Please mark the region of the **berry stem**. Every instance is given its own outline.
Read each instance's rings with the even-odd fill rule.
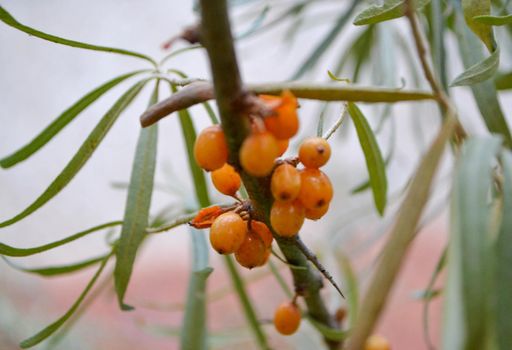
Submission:
[[[326,140],[328,140],[344,122],[347,116],[348,112],[348,104],[344,102],[343,107],[344,105],[341,115],[331,128],[327,131],[323,137]]]

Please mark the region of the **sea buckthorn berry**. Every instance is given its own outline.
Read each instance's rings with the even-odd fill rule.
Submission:
[[[278,102],[280,102],[278,106],[273,109],[274,114],[266,117],[264,120],[266,129],[274,135],[278,139],[289,139],[295,135],[299,128],[299,121],[297,113],[297,101],[294,95],[290,91],[286,90],[282,92],[281,97],[270,96],[264,95],[259,97],[271,104]]]
[[[289,144],[289,140],[288,139],[284,139],[282,140],[277,140],[279,152],[278,155],[278,157],[282,156],[286,151],[288,148]]]
[[[240,265],[249,269],[260,266],[264,265],[267,259],[267,248],[263,240],[256,234],[250,231],[246,236],[244,241],[237,251],[235,253],[235,257],[237,261]]]
[[[366,341],[365,345],[364,350],[390,350],[391,348],[389,341],[383,337],[378,335],[371,335]]]
[[[194,156],[197,163],[200,167],[208,171],[212,171],[220,168],[227,162],[228,154],[228,150],[224,133],[222,129],[219,125],[212,125],[201,131],[196,140],[194,146]]]
[[[309,209],[305,208],[305,217],[308,219],[313,220],[317,220],[323,217],[327,212],[329,208],[329,204],[328,203],[318,208]]]
[[[301,314],[299,308],[294,304],[290,302],[285,302],[278,307],[275,312],[274,317],[274,323],[276,330],[280,333],[284,335],[290,335],[296,332],[300,326],[301,320]]]
[[[214,185],[217,190],[222,193],[229,196],[234,196],[240,187],[241,185],[241,179],[239,175],[232,166],[226,163],[221,168],[216,170],[211,173],[211,178]]]
[[[216,218],[210,229],[210,241],[213,248],[220,254],[231,254],[238,250],[244,241],[247,233],[247,223],[237,214],[233,212],[227,212]]]
[[[297,201],[291,202],[283,202],[275,201],[272,206],[270,217],[271,224],[276,233],[284,237],[292,237],[296,235],[302,226],[305,217],[304,208],[301,203]]]
[[[267,226],[267,225],[262,222],[253,220],[252,222],[251,220],[251,231],[257,234],[261,239],[264,243],[267,248],[271,247],[273,241],[273,237],[272,234]]]
[[[270,247],[268,247],[265,252],[264,259],[262,265],[265,265],[268,261],[272,251]]]
[[[329,178],[324,173],[317,169],[306,168],[300,172],[301,178],[301,189],[298,198],[305,208],[310,209],[318,209],[330,203],[333,195],[333,190]]]
[[[326,164],[330,157],[331,153],[330,145],[328,143],[325,139],[319,137],[315,137],[306,139],[301,145],[299,149],[299,159],[302,164],[307,168],[318,168]]]
[[[273,196],[275,200],[286,202],[293,201],[299,194],[301,186],[301,176],[299,171],[293,166],[285,163],[278,166],[274,171],[272,175],[271,182],[271,191]]]
[[[257,132],[248,136],[244,141],[240,149],[240,161],[244,170],[251,175],[261,177],[268,175],[273,169],[275,160],[278,156],[279,150],[277,142],[274,136],[268,132]]]

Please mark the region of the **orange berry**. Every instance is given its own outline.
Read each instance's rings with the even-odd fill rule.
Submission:
[[[301,189],[298,198],[304,207],[308,209],[318,209],[330,203],[333,195],[333,190],[329,178],[324,173],[317,169],[307,168],[301,171]]]
[[[280,101],[279,105],[273,109],[274,115],[269,116],[264,119],[266,129],[272,133],[277,139],[289,139],[295,135],[299,128],[299,121],[297,113],[297,101],[294,95],[290,91],[286,90],[282,92],[281,97],[267,96],[259,96],[270,104],[274,104],[279,101]]]
[[[285,302],[280,305],[276,310],[274,316],[274,323],[276,330],[280,333],[284,335],[290,335],[296,332],[300,326],[301,320],[301,314],[299,308],[294,304],[290,302]]]
[[[208,171],[212,171],[220,168],[227,162],[228,154],[228,150],[224,133],[222,129],[219,125],[212,125],[201,131],[196,140],[194,146],[194,156],[197,163],[200,167]]]
[[[390,350],[391,348],[389,341],[385,338],[381,336],[377,335],[371,335],[366,341],[365,345],[364,350]]]
[[[221,168],[216,170],[211,173],[211,178],[214,185],[217,190],[225,195],[234,196],[240,187],[241,185],[241,179],[239,175],[232,166],[226,163]]]
[[[271,191],[273,196],[275,200],[286,202],[293,201],[299,194],[301,186],[301,176],[299,171],[293,166],[286,163],[278,166],[275,170],[272,175],[271,182]]]
[[[272,244],[273,240],[273,238],[272,234],[267,226],[267,225],[262,222],[253,220],[252,222],[251,220],[251,231],[257,234],[263,241],[265,245],[265,247],[269,248]]]
[[[323,217],[327,212],[329,208],[329,204],[326,204],[318,208],[309,209],[305,208],[305,217],[308,219],[313,220],[317,220]]]
[[[244,241],[247,233],[247,224],[239,215],[233,212],[227,212],[216,218],[211,227],[210,232],[210,241],[213,248],[220,254],[228,254],[233,253],[238,250]]]
[[[244,241],[237,251],[235,253],[235,257],[239,264],[244,267],[251,269],[258,266],[262,266],[266,262],[267,258],[267,249],[263,240],[256,234],[250,231],[246,236]]]
[[[275,201],[272,206],[270,216],[271,225],[277,234],[284,237],[292,237],[296,235],[302,226],[305,217],[304,208],[299,201],[289,202],[283,202]]]
[[[282,156],[285,153],[288,148],[289,144],[289,140],[288,139],[285,139],[281,140],[277,140],[279,151],[278,157]]]
[[[264,259],[262,265],[265,265],[268,261],[271,254],[271,250],[272,251],[270,247],[268,247],[265,252]]]
[[[268,132],[259,132],[250,135],[245,139],[240,149],[240,161],[244,170],[251,175],[261,177],[268,175],[273,169],[275,160],[278,156],[279,150],[277,142],[273,135]]]
[[[299,159],[302,164],[307,168],[318,168],[326,164],[330,157],[331,153],[330,145],[328,143],[325,139],[318,137],[309,138],[303,141],[299,149]]]

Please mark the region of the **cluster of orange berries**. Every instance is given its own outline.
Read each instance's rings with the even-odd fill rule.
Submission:
[[[333,195],[333,190],[329,179],[319,168],[326,164],[330,157],[331,152],[330,147],[326,140],[318,137],[306,139],[300,146],[298,158],[275,162],[287,150],[289,141],[299,130],[299,121],[297,113],[298,102],[291,92],[285,90],[280,97],[272,96],[259,96],[259,103],[272,112],[267,115],[251,116],[251,132],[242,143],[239,152],[239,161],[242,168],[247,174],[257,177],[263,177],[271,175],[270,188],[274,200],[270,215],[270,223],[275,233],[283,237],[294,237],[302,226],[305,218],[317,220],[326,213]],[[263,223],[245,216],[243,207],[237,210],[220,213],[210,224],[210,241],[213,248],[220,254],[234,254],[239,264],[247,268],[251,268],[264,265],[269,258],[273,237],[268,227]],[[200,167],[211,172],[211,178],[216,190],[235,199],[242,182],[237,170],[228,164],[228,148],[223,130],[218,124],[204,129],[198,136],[194,148],[194,156]],[[275,328],[281,333],[286,335],[294,333],[300,325],[301,315],[295,301],[282,304],[277,308],[274,319]],[[299,161],[305,167],[301,170],[297,169]]]

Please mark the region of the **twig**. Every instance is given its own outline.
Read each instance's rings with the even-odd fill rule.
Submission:
[[[333,286],[339,293],[343,298],[346,298],[332,276],[318,259],[316,255],[303,243],[301,239],[297,235],[296,242],[297,246],[311,263],[319,270],[322,274]]]
[[[155,123],[164,117],[176,111],[188,108],[192,106],[209,100],[214,97],[213,92],[211,88],[211,84],[206,82],[193,82],[180,90],[176,93],[156,104],[152,105],[149,109],[144,112],[140,118],[140,120],[142,127],[146,127]]]
[[[344,108],[341,115],[331,128],[327,131],[323,137],[326,140],[328,140],[336,131],[343,123],[348,113],[347,105],[345,102],[344,107]]]
[[[442,88],[438,81],[436,80],[435,75],[427,60],[427,54],[428,52],[424,37],[421,32],[415,11],[411,0],[405,0],[405,15],[409,22],[420,61],[424,74],[443,112],[445,113],[446,117],[456,117],[456,110],[449,98]],[[456,145],[460,145],[466,137],[467,135],[463,127],[457,119],[453,141]]]
[[[193,219],[199,213],[195,212],[194,213],[182,215],[183,216],[179,216],[172,221],[166,224],[159,227],[153,228],[146,228],[146,233],[148,234],[152,234],[164,232],[176,227],[187,223]]]
[[[299,82],[284,82],[282,83],[248,84],[245,87],[246,91],[258,94],[280,95],[283,90],[290,90],[297,98],[310,99],[324,101],[343,101],[377,103],[384,102],[417,101],[436,99],[432,93],[418,90],[402,90],[394,88],[368,87],[354,85],[346,86],[341,86],[337,84],[325,83]],[[176,111],[188,108],[192,106],[215,98],[212,83],[205,81],[199,81],[193,82],[171,96],[152,106],[140,117],[141,125],[145,127],[152,125],[164,117]]]

